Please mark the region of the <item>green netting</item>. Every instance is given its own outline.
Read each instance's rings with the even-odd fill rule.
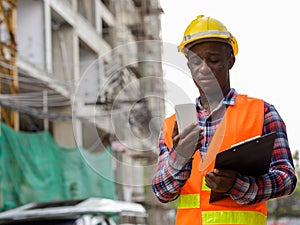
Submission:
[[[104,197],[112,199],[116,199],[114,177],[113,173],[112,166],[111,148],[108,148],[106,152],[94,154],[82,149],[81,148],[80,152],[78,148],[65,148],[61,147],[61,152],[60,154],[62,165],[64,184],[66,188],[67,192],[67,198],[75,199],[73,198],[84,198],[93,196],[96,197]]]
[[[5,210],[19,206],[34,201],[46,201],[68,199],[74,199],[90,197],[104,197],[114,199],[116,198],[112,167],[111,148],[103,153],[92,154],[83,149],[76,148],[78,147],[68,148],[58,146],[48,131],[34,133],[16,132],[1,122],[0,155],[0,174],[1,178],[0,182],[2,195],[2,205],[1,210]]]

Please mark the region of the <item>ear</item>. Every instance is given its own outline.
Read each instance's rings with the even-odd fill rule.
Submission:
[[[235,62],[235,57],[232,52],[229,57],[230,57],[228,62],[228,66],[229,70],[232,68]]]

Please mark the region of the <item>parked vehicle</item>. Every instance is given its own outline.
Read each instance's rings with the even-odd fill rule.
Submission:
[[[122,225],[134,225],[147,225],[147,214],[145,209],[141,204],[114,200],[101,198],[88,198],[88,199],[45,202],[39,202],[31,203],[0,213],[0,224],[15,225]]]

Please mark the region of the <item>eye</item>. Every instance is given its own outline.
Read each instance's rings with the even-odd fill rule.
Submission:
[[[210,63],[215,64],[219,62],[220,60],[219,59],[215,57],[211,57],[209,60]]]
[[[196,56],[193,56],[189,58],[189,63],[192,65],[200,65],[202,62],[201,58]]]

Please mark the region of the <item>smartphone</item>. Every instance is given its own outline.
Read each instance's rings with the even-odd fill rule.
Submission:
[[[187,103],[185,104],[181,104],[175,105],[176,118],[178,126],[179,133],[191,124],[195,122],[198,122],[198,119],[195,104],[191,103]]]

